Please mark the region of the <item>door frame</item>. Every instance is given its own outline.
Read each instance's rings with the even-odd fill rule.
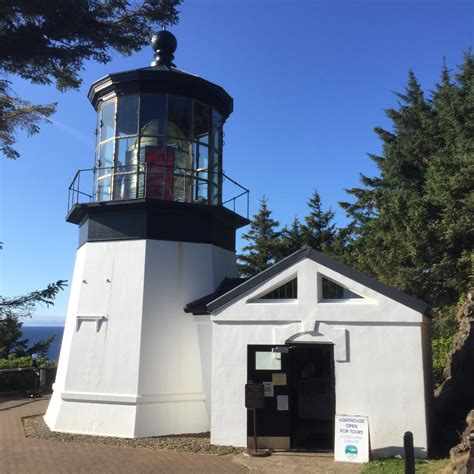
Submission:
[[[266,399],[266,406],[264,410],[268,415],[268,409],[276,404],[276,396],[279,394],[287,394],[289,399],[288,419],[284,416],[280,416],[280,422],[287,426],[280,426],[281,429],[275,430],[275,434],[269,434],[268,429],[261,435],[257,432],[259,439],[258,446],[262,448],[269,448],[299,451],[331,451],[331,450],[320,448],[303,448],[295,446],[297,423],[295,396],[292,386],[295,376],[292,359],[292,351],[297,350],[303,347],[332,346],[329,351],[330,357],[330,361],[332,396],[334,407],[334,412],[332,418],[332,451],[334,448],[334,437],[336,406],[336,384],[334,350],[334,343],[330,342],[293,342],[289,341],[283,344],[247,344],[247,382],[260,382],[264,380],[270,381],[273,372],[286,372],[287,382],[286,390],[274,385],[275,394],[272,401]],[[256,357],[250,354],[261,351],[267,351],[277,347],[288,347],[288,353],[282,353],[282,363],[280,371],[274,370],[261,370],[260,377],[250,376],[258,370],[255,367]],[[251,417],[250,411],[248,411],[246,420],[247,424],[246,429],[247,439],[250,439],[253,434],[253,421]],[[257,423],[259,411],[261,416],[260,419],[262,422],[262,413],[257,409]],[[287,432],[287,436],[283,436],[283,431]],[[285,437],[288,441],[283,441]]]

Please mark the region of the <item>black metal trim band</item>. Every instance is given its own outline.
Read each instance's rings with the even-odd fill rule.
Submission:
[[[250,223],[247,219],[221,206],[215,206],[148,199],[137,199],[129,201],[112,201],[101,203],[79,204],[73,207],[65,220],[80,225],[79,246],[86,242],[122,240],[148,239],[212,244],[235,252],[236,233],[237,229]]]

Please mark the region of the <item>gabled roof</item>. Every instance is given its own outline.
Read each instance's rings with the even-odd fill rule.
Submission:
[[[427,308],[427,304],[398,290],[360,272],[353,269],[348,266],[309,247],[306,246],[275,264],[269,268],[215,299],[207,304],[207,310],[212,313],[226,305],[235,299],[247,293],[293,265],[307,258],[365,286],[370,289],[418,312],[425,313]]]
[[[227,293],[236,287],[248,280],[248,278],[228,278],[226,277],[220,284],[214,292],[204,296],[194,301],[187,304],[183,310],[187,313],[191,313],[195,315],[204,315],[211,314],[207,308],[207,304],[215,300],[221,296]]]

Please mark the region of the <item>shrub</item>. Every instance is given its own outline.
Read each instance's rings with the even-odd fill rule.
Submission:
[[[24,371],[0,373],[0,392],[4,392],[22,390],[33,389],[35,382],[33,370]],[[28,368],[32,367],[32,356],[17,357],[11,356],[9,358],[0,358],[0,370],[7,369]],[[41,357],[37,360],[40,367],[54,367],[56,363]]]
[[[435,386],[441,385],[444,380],[444,369],[448,361],[448,356],[450,351],[452,350],[454,337],[453,335],[449,336],[442,336],[436,339],[432,340],[433,371],[433,377]]]

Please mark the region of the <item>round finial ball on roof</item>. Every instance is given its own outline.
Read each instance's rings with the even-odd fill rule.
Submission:
[[[155,60],[152,64],[152,66],[162,65],[167,66],[175,66],[172,62],[174,58],[174,53],[177,47],[177,40],[175,36],[170,32],[166,30],[161,30],[152,37],[152,46],[155,52]]]
[[[177,50],[177,40],[175,36],[170,32],[166,30],[161,30],[152,37],[152,46],[155,51],[160,50],[164,50],[173,53]]]

